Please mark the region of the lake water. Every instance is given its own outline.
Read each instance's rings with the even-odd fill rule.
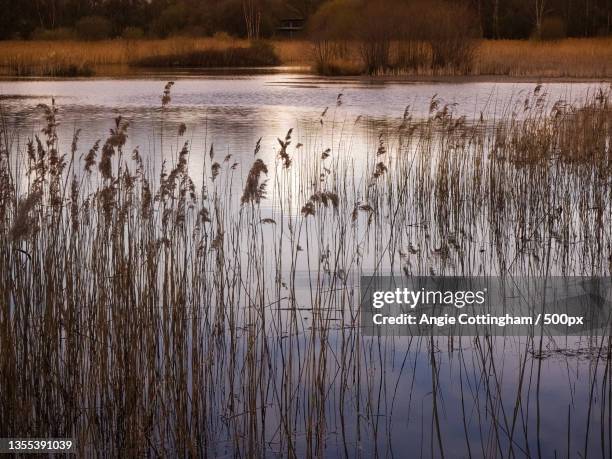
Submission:
[[[237,159],[251,158],[256,141],[262,137],[262,153],[269,159],[274,157],[278,148],[277,137],[283,137],[290,127],[294,129],[294,144],[300,142],[308,147],[312,143],[339,150],[337,142],[349,142],[355,159],[375,145],[379,134],[387,125],[400,119],[407,108],[415,118],[428,116],[432,97],[437,96],[443,104],[450,104],[456,115],[472,119],[484,118],[491,121],[510,114],[518,108],[518,117],[523,100],[536,86],[535,82],[489,83],[485,82],[449,83],[390,83],[355,80],[322,79],[302,74],[264,74],[264,75],[196,77],[177,79],[172,91],[172,102],[162,114],[160,97],[167,79],[115,79],[0,81],[0,102],[9,125],[16,128],[22,141],[36,134],[44,124],[42,111],[36,107],[40,103],[50,103],[53,97],[59,108],[60,140],[67,153],[75,129],[81,129],[80,152],[86,152],[97,139],[105,139],[117,116],[121,115],[130,122],[127,151],[139,146],[142,153],[151,160],[159,162],[159,135],[163,127],[167,139],[176,140],[176,132],[180,123],[187,125],[185,140],[191,141],[193,151],[209,149],[211,144],[223,155],[230,153]],[[576,103],[602,85],[594,83],[549,83],[544,85],[550,103],[561,99]],[[192,156],[194,170],[200,170],[197,155]],[[340,93],[341,106],[337,106]]]
[[[279,419],[289,413],[298,457],[304,457],[312,446],[306,436],[310,419],[316,419],[322,436],[317,451],[321,456],[378,457],[532,457],[575,456],[586,449],[597,458],[611,451],[609,430],[610,368],[584,339],[546,340],[542,354],[525,338],[454,339],[367,338],[339,327],[324,338],[312,338],[310,324],[316,318],[308,303],[313,275],[307,267],[324,263],[326,245],[347,245],[342,255],[351,264],[357,251],[363,251],[348,277],[356,283],[359,275],[377,270],[398,272],[389,253],[376,246],[390,235],[385,225],[339,240],[332,227],[323,234],[313,221],[301,243],[309,254],[299,262],[295,272],[300,324],[297,336],[257,336],[269,344],[272,363],[266,384],[284,387],[287,378],[296,398],[281,403],[270,389],[257,401],[268,408],[268,421],[260,435],[267,456],[283,456],[285,444],[280,445]],[[219,160],[229,154],[240,164],[239,173],[243,179],[253,159],[254,146],[261,137],[261,157],[271,165],[276,161],[280,139],[293,127],[292,146],[302,142],[304,151],[319,154],[327,148],[344,158],[341,162],[359,180],[383,135],[389,147],[395,140],[389,132],[401,122],[407,106],[415,121],[430,116],[432,97],[449,106],[457,118],[492,126],[501,119],[521,116],[525,98],[533,94],[536,82],[397,83],[323,79],[297,74],[189,77],[176,78],[169,107],[161,109],[161,95],[166,78],[0,81],[0,104],[14,149],[23,152],[26,139],[40,133],[45,121],[38,103],[49,103],[52,97],[59,108],[59,138],[63,151],[68,154],[74,131],[81,129],[78,154],[85,154],[96,140],[105,139],[119,114],[130,122],[127,152],[137,147],[157,172],[163,160],[172,161],[186,139],[193,146],[189,162],[197,185],[211,180],[198,178],[212,144]],[[423,225],[406,210],[398,239],[402,244],[415,243],[425,262],[414,269],[440,269],[440,247],[449,230],[433,221]],[[548,106],[560,99],[577,104],[601,85],[590,83],[548,83],[543,86]],[[476,228],[473,255],[474,266],[491,266],[493,247],[484,216],[481,229]],[[236,400],[236,418],[224,418],[223,403],[211,407],[208,421],[217,426],[238,422],[249,408],[244,400]],[[299,256],[292,246],[277,249],[273,244],[289,237],[271,225],[264,244],[286,261]],[[234,431],[219,426],[218,439],[207,447],[211,454],[237,454],[231,445]],[[299,208],[280,211],[278,203],[263,207],[282,226],[299,215]],[[233,351],[238,362],[247,361],[251,348],[241,334]],[[271,257],[261,264],[265,281],[272,285],[275,260]],[[316,376],[307,373],[325,367],[325,389],[320,393]],[[295,369],[286,371],[284,356],[293,345]],[[309,365],[323,348],[328,352],[326,363]],[[237,385],[248,383],[247,376],[234,368]],[[296,168],[307,162],[291,151]],[[182,122],[188,128],[183,138],[176,134]],[[222,388],[226,376],[219,373],[217,381]],[[432,220],[441,216],[431,209]],[[404,196],[410,203],[416,194]],[[289,181],[289,189],[300,186]]]

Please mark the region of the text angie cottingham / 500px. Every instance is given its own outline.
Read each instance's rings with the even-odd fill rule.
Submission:
[[[382,314],[374,314],[372,320],[375,325],[424,325],[441,327],[449,325],[492,325],[502,327],[509,325],[539,325],[542,321],[544,325],[566,325],[570,327],[584,324],[584,317],[580,316],[573,316],[566,314],[539,314],[535,317],[531,316],[515,316],[508,314],[499,316],[488,314],[469,315],[464,313],[454,316],[447,314],[435,316],[436,315],[421,314],[420,318],[415,315],[406,313],[395,316],[386,316]]]

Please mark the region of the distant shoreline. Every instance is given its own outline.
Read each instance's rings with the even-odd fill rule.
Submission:
[[[315,84],[319,81],[329,83],[345,84],[349,82],[379,84],[440,84],[501,83],[564,83],[571,84],[575,83],[612,84],[612,77],[546,77],[526,76],[522,77],[497,75],[417,76],[322,76],[301,67],[280,66],[265,68],[223,68],[195,69],[191,68],[161,69],[157,72],[146,71],[118,73],[105,73],[103,68],[94,75],[86,77],[39,77],[31,76],[17,77],[0,74],[0,81],[22,81],[26,82],[45,81],[110,80],[116,79],[135,80],[141,79],[164,80],[172,79],[177,80],[185,79],[236,77],[245,77],[267,75],[300,75],[305,78],[304,84]],[[13,97],[0,94],[0,100]]]
[[[254,46],[246,40],[230,38],[198,38],[177,37],[163,40],[129,40],[121,39],[89,42],[77,41],[0,41],[0,79],[43,77],[48,78],[130,77],[156,76],[237,75],[286,72],[317,76],[312,44],[304,40],[272,40],[265,42],[265,46]],[[358,44],[348,44],[348,52],[341,62],[335,62],[329,75],[340,81],[409,82],[491,82],[552,81],[557,82],[612,81],[612,38],[586,38],[554,41],[482,40],[478,42],[472,68],[469,73],[455,74],[451,71],[432,71],[428,68],[405,71],[391,71],[382,75],[363,75],[360,69]],[[218,66],[227,62],[231,67]]]

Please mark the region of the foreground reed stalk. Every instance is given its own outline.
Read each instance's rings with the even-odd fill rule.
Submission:
[[[601,90],[576,108],[560,101],[550,106],[540,86],[492,127],[488,122],[455,117],[452,107],[433,97],[427,119],[414,120],[409,111],[376,139],[369,157],[355,161],[347,144],[321,145],[317,138],[306,147],[295,140],[292,130],[278,140],[275,163],[264,162],[259,141],[248,165],[214,151],[192,152],[182,124],[177,133],[163,133],[165,146],[173,136],[183,144],[174,161],[154,177],[141,151],[124,151],[130,124],[118,116],[108,138],[81,152],[76,132],[71,152],[59,152],[56,105],[42,106],[47,126],[21,151],[3,117],[0,133],[0,429],[2,437],[76,437],[80,454],[172,456],[388,456],[405,433],[405,423],[415,427],[410,437],[425,456],[444,456],[460,443],[468,456],[536,455],[540,446],[542,361],[559,354],[568,360],[567,384],[588,388],[573,395],[588,407],[588,414],[577,404],[567,405],[567,429],[582,437],[558,454],[611,453],[610,345],[607,340],[558,343],[539,339],[364,337],[359,327],[358,281],[361,274],[524,275],[611,275],[612,113],[609,90]],[[190,157],[205,155],[202,183],[197,186],[189,173]],[[335,108],[320,117],[321,129],[334,129],[342,103],[340,95]],[[171,83],[162,95],[162,106],[171,103]],[[459,426],[461,434],[447,446],[449,431]],[[588,420],[577,427],[572,415]]]

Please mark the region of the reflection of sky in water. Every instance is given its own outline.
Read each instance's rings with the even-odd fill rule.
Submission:
[[[407,105],[411,105],[417,114],[422,115],[428,113],[430,98],[436,94],[449,103],[457,103],[461,114],[469,115],[477,114],[481,111],[491,114],[504,108],[509,100],[533,90],[535,83],[487,83],[479,82],[457,83],[372,83],[356,81],[337,81],[294,75],[265,75],[241,77],[219,77],[180,79],[172,90],[174,106],[184,108],[190,107],[200,109],[211,106],[224,107],[290,107],[294,113],[320,110],[335,103],[336,97],[341,92],[344,96],[344,107],[354,115],[385,116],[400,116]],[[95,106],[111,109],[120,108],[146,108],[158,106],[165,80],[157,79],[134,80],[92,79],[85,80],[23,81],[0,81],[0,94],[9,95],[56,97],[62,105]],[[544,86],[553,99],[563,98],[569,101],[580,98],[588,89],[598,85],[591,83],[549,83]]]
[[[239,156],[250,153],[256,140],[262,135],[264,151],[274,146],[276,137],[282,136],[291,127],[299,129],[305,121],[316,122],[324,108],[330,107],[326,120],[353,120],[359,115],[373,119],[400,118],[408,105],[416,117],[427,116],[431,97],[436,94],[446,103],[456,103],[455,111],[459,117],[478,118],[482,111],[487,118],[499,117],[513,102],[520,101],[535,88],[535,83],[439,83],[385,84],[350,81],[333,83],[307,76],[291,75],[262,75],[264,76],[182,79],[172,88],[172,103],[166,114],[167,126],[170,131],[180,122],[185,122],[191,129],[188,136],[196,148],[204,144],[205,140],[212,141],[222,150],[228,149]],[[34,108],[38,102],[49,102],[52,95],[61,109],[61,137],[65,144],[69,144],[72,131],[77,127],[82,129],[82,149],[106,134],[114,117],[120,114],[132,122],[130,148],[138,145],[147,151],[160,127],[160,97],[165,81],[152,79],[132,80],[95,80],[11,81],[0,82],[0,92],[6,112],[22,129],[22,135],[29,135],[40,126],[42,118]],[[592,83],[559,83],[545,86],[551,100],[576,100],[595,87]],[[333,109],[338,93],[343,93],[343,107],[336,114]]]
[[[545,457],[579,457],[588,443],[589,457],[601,455],[601,429],[607,427],[607,420],[602,417],[602,403],[597,394],[588,407],[592,383],[599,392],[605,378],[605,362],[581,358],[565,358],[560,355],[544,359],[540,370],[538,363],[530,354],[523,360],[527,348],[538,347],[538,340],[528,346],[525,338],[493,338],[491,342],[481,337],[477,343],[473,338],[454,339],[452,353],[447,339],[433,339],[436,376],[431,371],[432,356],[430,338],[365,338],[360,344],[363,362],[361,366],[359,386],[350,375],[346,386],[346,377],[336,373],[336,360],[342,358],[341,340],[337,334],[331,334],[328,344],[329,373],[325,388],[327,395],[326,457],[344,457],[344,440],[350,457],[374,457],[377,451],[381,457],[442,457],[439,451],[440,441],[446,457],[507,457],[512,433],[512,443],[515,457],[537,457],[538,441]],[[305,384],[296,389],[295,396],[303,401],[316,394],[316,390]],[[305,455],[305,433],[299,430],[296,443],[300,458]],[[433,389],[437,390],[437,411],[440,434],[439,441],[433,412]],[[338,413],[341,394],[343,393],[344,427]],[[298,344],[308,350],[308,336]],[[521,398],[520,410],[515,413],[516,401]],[[585,346],[586,342],[577,341],[576,347]],[[489,343],[495,350],[491,355],[488,351]],[[544,348],[553,343],[544,339]],[[538,372],[541,372],[538,392]],[[538,416],[541,430],[538,435]]]

